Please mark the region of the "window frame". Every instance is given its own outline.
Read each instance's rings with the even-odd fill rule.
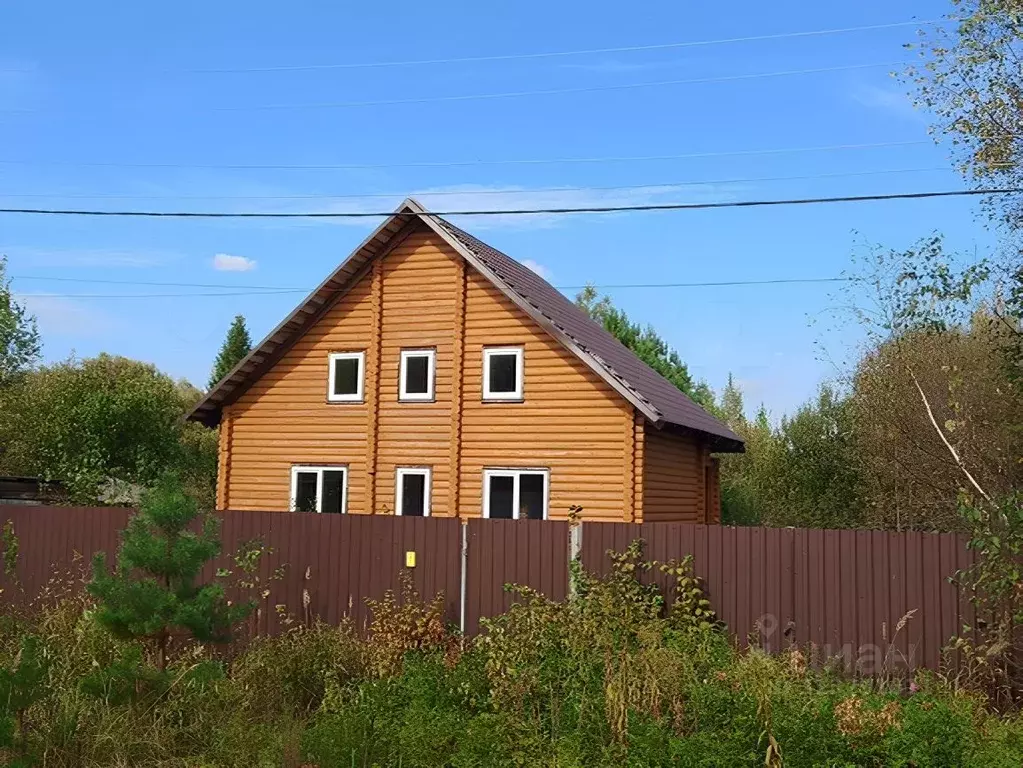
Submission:
[[[512,520],[520,520],[520,510],[521,474],[538,474],[544,477],[543,510],[541,520],[549,520],[550,482],[550,469],[535,467],[488,467],[483,469],[483,518],[490,519],[490,494],[491,478],[496,477],[513,477]]]
[[[365,351],[353,351],[351,352],[335,352],[329,354],[328,389],[327,398],[328,402],[353,403],[359,403],[364,402],[365,374]],[[353,359],[358,360],[359,366],[357,381],[357,391],[353,394],[335,394],[336,365],[337,360],[346,360]]]
[[[395,469],[395,516],[402,516],[403,488],[403,478],[407,475],[421,475],[425,477],[424,490],[424,513],[421,517],[431,517],[432,491],[432,467],[426,466],[403,466]]]
[[[436,348],[402,348],[399,354],[399,381],[398,398],[399,402],[434,402],[436,386]],[[406,392],[407,382],[407,372],[406,361],[412,357],[427,357],[427,393],[410,393]]]
[[[290,469],[291,476],[289,510],[293,512],[298,511],[297,506],[297,485],[299,473],[304,472],[308,473],[315,472],[317,477],[316,496],[316,514],[322,514],[323,490],[323,471],[342,472],[343,476],[341,488],[341,495],[340,514],[348,514],[347,505],[348,497],[349,465],[321,465],[293,464]]]
[[[484,402],[520,402],[524,400],[524,348],[520,346],[483,347],[482,398]],[[490,361],[493,356],[514,355],[516,359],[516,389],[512,392],[491,392],[490,387]]]

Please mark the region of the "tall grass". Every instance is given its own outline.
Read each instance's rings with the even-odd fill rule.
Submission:
[[[200,645],[179,645],[171,658],[169,683],[140,695],[117,696],[115,671],[139,649],[113,639],[95,622],[89,600],[71,595],[30,615],[0,617],[0,668],[13,669],[25,636],[36,637],[46,660],[45,685],[26,711],[17,740],[0,753],[0,764],[54,766],[155,766],[201,768],[216,766],[422,767],[515,766],[815,766],[819,765],[1016,766],[1023,764],[1023,719],[991,714],[982,696],[929,675],[919,675],[910,690],[899,681],[853,680],[811,666],[798,649],[772,656],[755,649],[739,651],[703,612],[693,621],[694,600],[663,616],[663,596],[632,578],[643,565],[636,550],[619,558],[612,574],[602,580],[577,572],[573,599],[558,603],[523,588],[512,610],[489,621],[481,638],[468,644],[443,625],[440,606],[407,592],[374,604],[369,637],[360,637],[349,624],[297,626],[279,637],[255,639],[234,655]]]

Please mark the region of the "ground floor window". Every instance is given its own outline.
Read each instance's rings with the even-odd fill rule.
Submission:
[[[499,519],[546,519],[548,512],[549,471],[545,469],[525,469],[496,468],[484,470],[484,517]]]
[[[346,510],[348,469],[342,466],[308,466],[298,465],[291,468],[291,510],[324,513],[344,514]]]
[[[427,467],[403,467],[396,470],[396,514],[403,516],[430,516],[431,485],[432,473],[431,469]]]

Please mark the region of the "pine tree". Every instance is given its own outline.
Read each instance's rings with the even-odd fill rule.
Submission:
[[[251,339],[246,326],[245,319],[242,315],[236,315],[228,331],[227,335],[214,364],[209,383],[210,390],[225,376],[250,352],[252,345]]]
[[[627,314],[613,305],[609,296],[600,297],[594,285],[587,285],[576,297],[575,304],[602,326],[625,346],[634,352],[640,359],[667,379],[677,388],[706,408],[712,408],[714,404],[713,394],[706,382],[694,381],[680,355],[649,325],[645,327],[631,321]]]
[[[197,503],[185,494],[176,478],[167,477],[146,494],[138,513],[132,517],[123,533],[116,571],[112,574],[108,571],[105,553],[98,553],[94,561],[94,576],[87,589],[99,601],[96,619],[115,636],[151,644],[161,673],[166,669],[171,634],[184,630],[197,640],[205,642],[225,642],[230,639],[233,625],[247,616],[253,606],[228,604],[222,585],[214,583],[199,585],[196,581],[204,565],[221,552],[216,517],[206,516],[198,533],[189,528],[201,516]]]

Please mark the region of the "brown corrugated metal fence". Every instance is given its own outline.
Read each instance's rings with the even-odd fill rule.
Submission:
[[[964,536],[952,534],[902,533],[877,531],[749,528],[658,523],[583,525],[581,556],[585,569],[604,574],[610,566],[607,550],[621,551],[635,538],[645,541],[645,557],[661,562],[693,555],[693,572],[700,577],[714,609],[741,643],[751,639],[773,651],[794,643],[818,647],[825,656],[844,655],[849,662],[868,667],[879,663],[878,653],[897,666],[937,668],[942,647],[967,624],[972,624],[972,605],[948,579],[973,561]],[[667,577],[654,570],[647,578],[667,588]],[[895,629],[908,614],[901,632]]]
[[[608,550],[622,551],[635,539],[645,540],[645,557],[662,562],[692,554],[695,574],[702,578],[715,611],[741,643],[752,638],[772,651],[793,643],[848,657],[865,669],[878,652],[902,665],[936,667],[946,642],[973,618],[971,605],[948,578],[973,561],[963,536],[939,534],[727,527],[668,523],[584,523],[575,539],[585,569],[602,574],[609,568]],[[380,599],[386,590],[399,590],[401,573],[408,570],[419,593],[428,598],[443,592],[446,620],[461,624],[469,636],[479,632],[479,619],[504,612],[516,599],[504,586],[521,583],[559,601],[568,594],[571,527],[562,521],[469,520],[464,527],[458,519],[236,511],[221,513],[224,555],[215,566],[234,570],[228,581],[256,580],[238,569],[231,556],[247,542],[258,540],[270,551],[259,559],[258,587],[233,592],[237,597],[257,597],[261,608],[252,628],[263,633],[280,631],[279,611],[301,622],[317,617],[333,624],[348,616],[361,628],[370,619],[365,599]],[[0,523],[12,521],[19,548],[16,581],[0,572],[0,599],[10,602],[38,597],[53,578],[83,577],[94,552],[114,553],[131,510],[119,508],[67,508],[13,505],[0,507]],[[645,577],[667,586],[666,578],[655,571]],[[405,569],[407,552],[415,552],[415,568]],[[895,630],[901,619],[909,614],[902,631]]]
[[[238,568],[232,557],[248,542],[259,540],[266,553],[258,560],[258,586],[232,589],[233,598],[258,600],[259,610],[253,619],[261,633],[280,631],[282,614],[303,622],[318,617],[333,624],[348,616],[361,628],[370,616],[364,600],[382,598],[387,590],[399,591],[401,573],[407,569],[419,594],[429,598],[443,592],[446,620],[457,623],[459,617],[461,525],[456,519],[231,511],[220,513],[223,554],[207,571],[207,578],[219,567],[233,570],[228,583],[256,580]],[[37,597],[54,574],[63,580],[70,569],[74,578],[85,574],[94,552],[106,551],[113,562],[119,543],[119,534],[133,510],[118,508],[70,508],[15,505],[0,507],[0,524],[11,519],[18,542],[17,582],[0,573],[0,599],[11,601]],[[415,568],[405,569],[405,552],[416,552]]]
[[[467,634],[474,635],[479,631],[479,619],[504,613],[518,597],[506,589],[507,584],[527,586],[554,600],[564,600],[568,590],[568,542],[569,524],[564,521],[518,520],[490,520],[476,518],[467,522],[467,590],[465,628]]]

